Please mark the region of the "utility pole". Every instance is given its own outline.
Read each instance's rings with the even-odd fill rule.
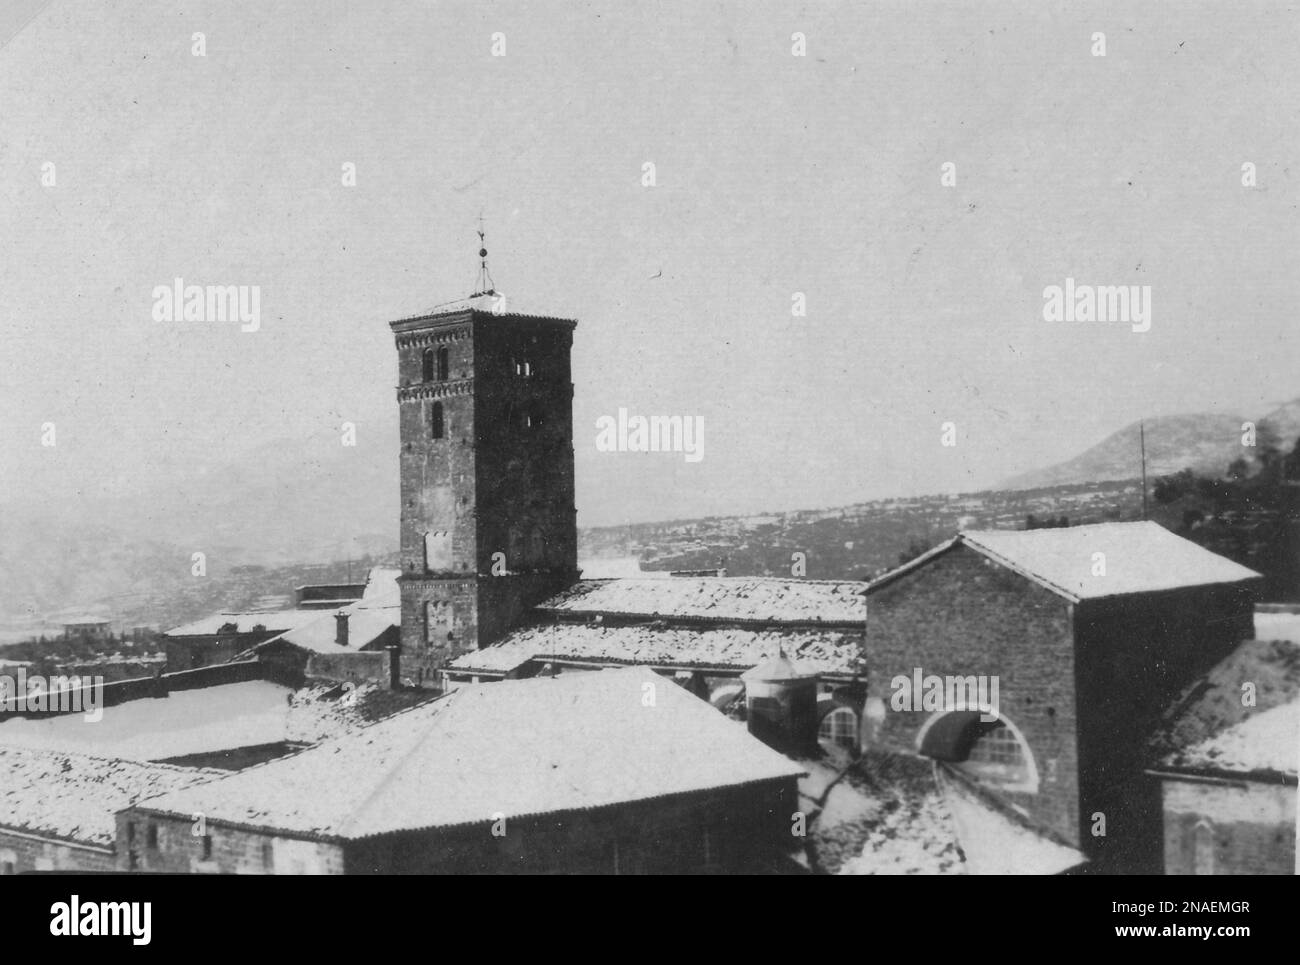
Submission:
[[[1148,519],[1147,478],[1146,465],[1144,423],[1140,422],[1140,439],[1141,455],[1142,477],[1142,517],[1144,521]]]

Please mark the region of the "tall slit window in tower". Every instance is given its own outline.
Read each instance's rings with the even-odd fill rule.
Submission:
[[[435,372],[435,354],[434,350],[430,348],[425,350],[422,355],[422,381],[429,382],[434,380]]]
[[[433,439],[443,439],[445,430],[444,419],[443,404],[440,402],[435,402],[431,405],[429,414],[430,436]]]
[[[449,355],[447,347],[442,347],[437,350],[436,357],[436,373],[438,381],[446,381],[449,377]]]

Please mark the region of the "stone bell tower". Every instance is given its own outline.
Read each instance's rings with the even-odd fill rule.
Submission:
[[[575,320],[498,312],[504,299],[488,287],[457,309],[391,321],[398,355],[400,426],[401,677],[423,686],[439,686],[438,668],[455,656],[491,643],[517,622],[525,611],[578,578],[570,356]]]

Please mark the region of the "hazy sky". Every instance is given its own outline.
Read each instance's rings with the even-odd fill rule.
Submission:
[[[714,509],[784,508],[977,486],[1071,456],[1140,416],[1195,411],[1259,414],[1300,394],[1300,322],[1294,310],[1299,232],[1295,163],[1300,125],[1300,17],[1283,3],[790,3],[150,2],[11,1],[1,19],[0,96],[0,498],[142,488],[280,439],[336,442],[340,422],[356,422],[362,446],[395,418],[396,356],[386,321],[467,294],[475,279],[478,212],[485,212],[493,275],[515,309],[578,316],[574,364],[579,511],[632,476],[665,479],[661,506],[627,509],[641,519]],[[705,457],[595,453],[595,419],[618,410],[704,417]],[[153,321],[152,289],[179,276],[192,283],[261,286],[261,331],[242,334],[237,324]],[[1070,277],[1085,285],[1151,285],[1152,329],[1139,335],[1124,324],[1044,322],[1043,289]],[[941,422],[957,423],[958,446],[940,446]],[[956,164],[957,187],[940,186],[941,164]],[[57,446],[40,446],[43,422],[57,424]],[[806,293],[807,317],[791,317],[793,292]],[[793,32],[806,34],[807,57],[791,56]],[[1257,165],[1257,187],[1241,186],[1245,161]],[[656,187],[641,185],[644,162],[656,164]],[[205,33],[206,57],[192,56],[193,33]],[[1096,31],[1106,33],[1106,57],[1091,55]],[[356,164],[356,186],[341,184],[343,163]],[[506,56],[491,55],[496,32],[506,35]],[[56,185],[42,186],[44,163],[55,164]],[[397,460],[388,442],[370,457]]]

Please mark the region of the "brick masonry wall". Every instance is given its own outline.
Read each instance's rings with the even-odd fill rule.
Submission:
[[[706,871],[750,872],[768,870],[773,853],[795,850],[802,842],[791,834],[793,812],[797,809],[793,780],[529,819],[506,819],[503,836],[494,835],[492,822],[453,829],[390,835],[349,843],[344,851],[347,873],[436,873],[459,874],[514,873],[680,873]]]
[[[1296,841],[1296,785],[1267,784],[1262,782],[1242,782],[1238,784],[1209,783],[1168,778],[1162,781],[1164,814],[1164,873],[1174,875],[1205,874],[1294,874]]]
[[[203,837],[194,834],[194,820],[129,809],[117,815],[118,870],[178,873],[267,874],[341,874],[343,869],[343,852],[339,844],[305,840],[207,822],[205,829],[211,840],[211,856],[205,860],[203,853]],[[151,824],[157,828],[157,846],[150,847],[148,829]],[[128,845],[129,835],[127,824],[135,822],[134,844]]]
[[[476,632],[476,605],[472,588],[477,547],[472,499],[475,469],[475,412],[472,388],[475,365],[471,318],[466,314],[432,322],[416,331],[398,335],[399,388],[419,387],[419,397],[399,399],[400,438],[400,545],[402,605],[401,637],[403,678],[419,684],[457,648],[443,633],[431,643],[426,632],[426,606],[431,600],[450,604],[454,633],[471,640]],[[423,357],[426,350],[448,352],[448,378],[445,382],[423,383]],[[437,570],[426,571],[426,532],[450,533],[449,559],[428,561]],[[433,439],[430,428],[430,412],[435,402],[443,406],[443,438]]]
[[[476,326],[477,379],[475,383],[478,461],[475,498],[479,531],[479,572],[490,572],[493,553],[504,553],[509,572],[576,571],[577,560],[572,411],[573,390],[570,367],[572,331],[564,326],[517,319],[489,319]],[[518,362],[527,362],[531,375],[517,376],[515,369]],[[523,426],[524,415],[530,416],[533,426]]]
[[[1080,718],[1081,810],[1090,823],[1096,814],[1104,815],[1106,835],[1095,839],[1092,856],[1101,870],[1129,873],[1158,873],[1162,863],[1162,821],[1159,785],[1144,771],[1150,764],[1148,744],[1175,698],[1226,656],[1253,630],[1253,593],[1249,588],[1211,587],[1082,602],[1075,613]]]
[[[1006,799],[1026,810],[1031,818],[1077,843],[1080,839],[1074,670],[1070,605],[1063,599],[960,545],[868,595],[865,641],[870,696],[882,698],[887,710],[876,740],[913,752],[919,731],[932,714],[923,711],[897,712],[890,709],[891,679],[919,668],[927,675],[998,675],[1000,710],[1023,735],[1035,760],[1040,782],[1037,794],[1005,792]]]
[[[402,578],[402,642],[400,658],[400,674],[403,681],[422,686],[432,686],[436,678],[436,669],[458,654],[471,648],[472,642],[478,640],[478,576],[450,580]],[[432,642],[426,639],[426,607],[430,601],[443,601],[451,607],[452,616],[451,638],[439,631]]]
[[[182,873],[289,874],[343,874],[566,872],[611,873],[615,872],[767,871],[775,853],[795,851],[802,843],[791,835],[792,815],[798,806],[794,779],[585,811],[505,821],[504,836],[493,835],[491,822],[453,829],[406,832],[338,844],[304,840],[208,822],[205,829],[212,839],[211,856],[203,858],[203,838],[194,834],[191,820],[131,808],[117,815],[118,870]],[[149,825],[156,827],[156,846],[150,846]]]
[[[519,625],[531,607],[566,588],[574,581],[568,573],[539,572],[497,578],[489,577],[479,581],[479,629],[478,639],[481,646],[498,639],[513,627]]]
[[[110,847],[82,847],[50,838],[43,838],[16,833],[0,827],[0,872],[11,863],[15,874],[31,871],[47,870],[105,872],[115,870],[115,855]]]
[[[370,682],[386,687],[390,681],[390,656],[387,651],[362,651],[346,654],[312,654],[306,663],[305,674],[312,679],[321,679],[333,681]]]

